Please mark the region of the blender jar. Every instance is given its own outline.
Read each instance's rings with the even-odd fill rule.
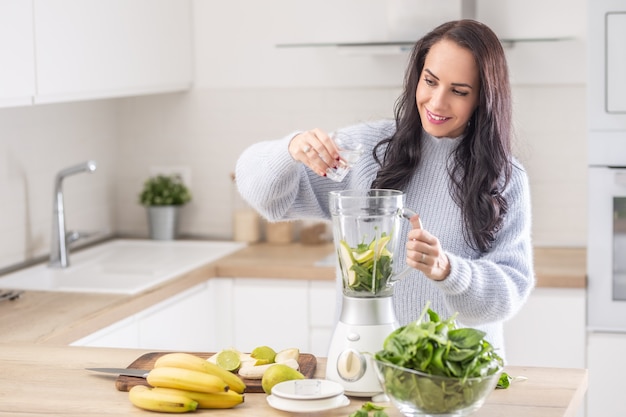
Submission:
[[[396,190],[371,190],[347,190],[330,192],[330,208],[333,224],[333,237],[338,259],[339,270],[342,278],[344,295],[348,297],[366,298],[392,296],[392,285],[398,274],[398,267],[397,257],[404,253],[399,243],[400,224],[403,214],[404,193]]]

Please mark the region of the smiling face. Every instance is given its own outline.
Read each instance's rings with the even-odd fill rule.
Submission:
[[[470,51],[449,40],[441,40],[433,45],[426,56],[424,66],[416,90],[416,103],[424,130],[431,135],[437,137],[458,137],[465,131],[468,122],[478,104],[480,88],[479,72],[474,57]]]

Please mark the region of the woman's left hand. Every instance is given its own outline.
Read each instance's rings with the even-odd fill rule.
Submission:
[[[448,258],[442,248],[438,239],[427,231],[422,228],[421,221],[417,214],[410,219],[413,229],[409,231],[408,235],[406,264],[421,271],[429,278],[436,281],[444,280],[450,274],[450,266]]]

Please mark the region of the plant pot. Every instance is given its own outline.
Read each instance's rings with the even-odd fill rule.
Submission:
[[[180,206],[150,206],[147,207],[150,238],[154,240],[173,240],[177,238],[179,212]]]

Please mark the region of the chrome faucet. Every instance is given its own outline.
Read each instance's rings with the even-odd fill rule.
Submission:
[[[49,266],[53,268],[64,268],[69,266],[68,246],[72,241],[76,240],[81,236],[76,232],[66,233],[64,206],[62,185],[64,177],[85,172],[92,172],[96,170],[96,161],[87,161],[87,162],[63,169],[56,174],[54,185],[53,226],[51,240],[51,248]]]

